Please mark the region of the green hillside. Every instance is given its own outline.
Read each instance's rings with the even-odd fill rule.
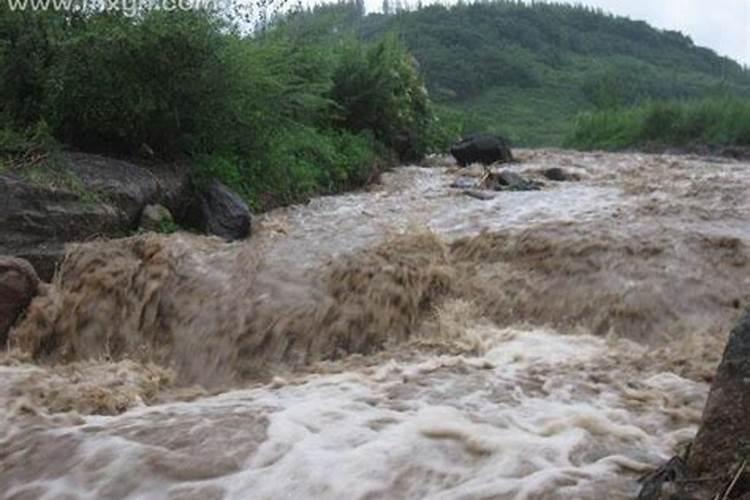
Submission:
[[[304,37],[340,38],[351,32],[366,40],[374,40],[389,32],[395,32],[415,57],[426,80],[430,94],[440,109],[463,112],[460,120],[465,129],[488,129],[506,133],[518,145],[560,145],[578,112],[640,104],[651,99],[683,99],[722,95],[750,96],[750,73],[734,61],[694,44],[690,38],[678,32],[657,30],[644,22],[614,16],[591,8],[561,4],[527,4],[506,0],[449,6],[436,5],[407,11],[392,12],[387,0],[383,5],[390,13],[364,15],[355,3],[317,7],[284,20],[281,24]]]

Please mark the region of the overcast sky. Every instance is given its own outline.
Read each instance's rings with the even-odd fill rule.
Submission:
[[[657,28],[681,31],[690,36],[697,45],[707,46],[722,55],[729,56],[743,64],[750,65],[750,0],[571,0],[571,3],[581,3],[598,7],[611,13],[646,21]],[[369,11],[379,10],[383,0],[365,0]],[[440,3],[455,3],[451,0],[444,0]],[[409,0],[409,4],[417,4],[416,0]],[[434,3],[424,0],[423,3]]]

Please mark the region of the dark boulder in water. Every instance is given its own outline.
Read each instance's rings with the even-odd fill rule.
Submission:
[[[750,500],[750,309],[748,309],[733,328],[709,394],[698,433],[690,448],[686,462],[680,457],[675,457],[661,467],[640,479],[642,486],[637,500],[698,500],[720,498]]]
[[[28,261],[21,259],[5,256],[0,256],[0,349],[5,347],[8,332],[18,317],[26,308],[37,293],[40,281],[34,269]]]
[[[743,460],[750,460],[750,309],[748,309],[732,330],[706,404],[700,429],[692,446],[688,462],[693,472],[701,476],[725,474],[732,470]],[[734,493],[743,493],[750,492],[750,483],[744,483],[735,489]]]
[[[483,134],[476,134],[466,137],[452,146],[449,151],[459,164],[464,167],[473,163],[480,163],[484,165],[488,165],[494,163],[505,163],[514,161],[511,151],[506,140],[499,136]]]
[[[248,237],[251,231],[251,215],[248,207],[244,201],[235,193],[218,181],[214,180],[197,196],[188,216],[187,223],[209,234],[218,236],[228,240],[236,240]]]

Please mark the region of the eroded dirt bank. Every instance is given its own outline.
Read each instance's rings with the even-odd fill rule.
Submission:
[[[635,493],[637,474],[675,451],[692,437],[725,336],[750,292],[749,164],[687,157],[524,151],[514,171],[535,177],[547,167],[561,167],[581,177],[579,182],[548,182],[542,191],[498,193],[492,200],[478,201],[448,187],[457,174],[452,166],[398,168],[369,192],[317,199],[306,206],[274,211],[263,218],[256,238],[231,245],[193,235],[147,236],[83,245],[72,251],[46,295],[35,300],[0,367],[0,489],[9,498],[265,498],[292,498],[630,498]]]

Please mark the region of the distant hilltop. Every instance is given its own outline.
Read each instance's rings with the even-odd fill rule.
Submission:
[[[735,61],[693,43],[691,38],[679,32],[656,29],[645,22],[608,14],[601,10],[578,5],[537,3],[531,4],[506,0],[453,5],[406,6],[405,2],[386,2],[382,7],[387,13],[364,14],[361,2],[319,6],[281,22],[310,37],[344,36],[347,32],[372,41],[389,32],[396,32],[419,63],[432,98],[447,110],[466,112],[467,128],[493,128],[510,136],[515,142],[530,145],[556,145],[578,112],[615,105],[630,106],[654,99],[688,99],[720,94],[750,96],[750,72]]]

